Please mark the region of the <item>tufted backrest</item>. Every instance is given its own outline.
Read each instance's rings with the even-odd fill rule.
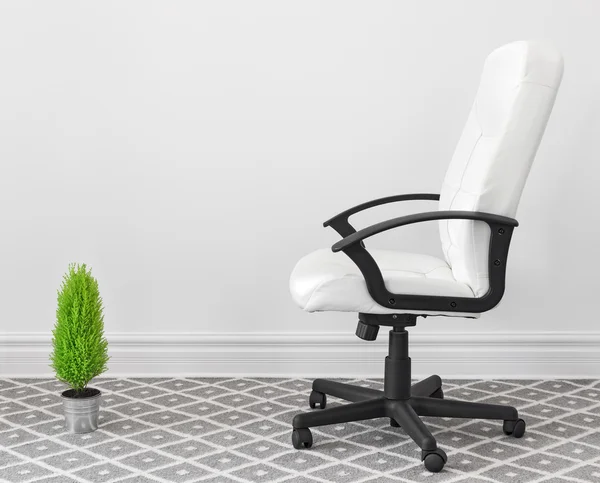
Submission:
[[[492,52],[486,59],[478,91],[473,105],[443,183],[439,205],[439,210],[471,210],[515,217],[522,191],[550,114],[563,73],[563,62],[560,53],[548,43],[533,41],[522,41],[508,44]],[[440,222],[440,232],[444,254],[457,280],[469,285],[476,296],[484,296],[489,287],[488,273],[489,229],[485,223],[476,221],[451,220]]]

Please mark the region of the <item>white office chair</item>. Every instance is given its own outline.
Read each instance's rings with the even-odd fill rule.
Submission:
[[[563,71],[561,54],[544,42],[523,41],[508,44],[492,52],[486,60],[476,98],[446,175],[440,194],[398,195],[371,201],[345,211],[325,222],[344,237],[329,250],[318,250],[302,258],[293,270],[290,281],[291,293],[297,304],[306,311],[333,311],[356,312],[360,315],[356,335],[365,340],[375,340],[380,326],[392,326],[389,336],[389,354],[385,362],[384,390],[380,391],[319,379],[314,381],[309,404],[324,410],[298,414],[293,420],[292,444],[298,449],[312,446],[310,427],[383,417],[390,418],[391,425],[402,427],[421,449],[425,467],[432,472],[440,471],[448,459],[419,416],[495,419],[504,420],[504,433],[519,438],[525,433],[525,424],[513,407],[443,399],[440,376],[432,376],[411,387],[407,327],[415,325],[418,316],[474,317],[495,307],[504,294],[507,257],[512,231],[518,224],[514,218],[526,179],[552,109]],[[362,241],[376,234],[410,224],[438,220],[444,260],[426,255],[387,250],[368,250]],[[406,200],[439,200],[438,210],[395,218],[356,231],[347,220],[351,215],[375,206]],[[325,409],[327,394],[353,402],[347,405]]]

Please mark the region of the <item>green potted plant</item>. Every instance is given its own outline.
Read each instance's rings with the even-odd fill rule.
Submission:
[[[98,283],[85,264],[79,265],[71,264],[58,292],[58,304],[52,342],[51,366],[55,371],[57,379],[71,387],[62,393],[63,406],[67,430],[73,433],[87,433],[97,429],[101,392],[87,385],[90,381],[107,370],[108,354],[108,345],[104,335],[103,304],[99,292]]]

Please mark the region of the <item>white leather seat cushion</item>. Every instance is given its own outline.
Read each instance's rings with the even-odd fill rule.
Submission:
[[[301,259],[294,268],[290,280],[290,289],[294,300],[300,307],[309,312],[322,311],[362,312],[372,314],[407,313],[475,317],[479,314],[448,312],[426,312],[389,309],[378,304],[372,299],[367,289],[364,277],[352,260],[343,253],[334,253],[329,249],[322,249],[311,253]],[[403,294],[438,295],[465,297],[475,297],[469,286],[454,279],[452,272],[446,261],[431,256],[390,250],[368,250],[373,256],[383,275],[387,289],[393,293]]]

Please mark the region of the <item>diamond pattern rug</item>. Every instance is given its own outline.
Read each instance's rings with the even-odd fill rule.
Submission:
[[[376,482],[550,482],[600,482],[600,381],[582,380],[536,381],[505,380],[501,381],[444,381],[444,391],[447,398],[515,405],[529,426],[524,438],[517,440],[503,435],[500,422],[434,418],[423,418],[450,459],[441,474],[427,473],[420,460],[420,451],[399,428],[391,428],[387,419],[313,428],[314,446],[308,450],[296,451],[291,444],[291,421],[294,414],[307,410],[311,383],[310,379],[238,378],[150,378],[116,379],[102,378],[92,384],[103,391],[100,430],[86,435],[71,435],[64,432],[60,397],[63,385],[48,379],[0,379],[0,482],[21,483],[104,483],[264,482],[325,483]],[[382,389],[381,379],[342,381]],[[344,402],[329,397],[328,408]]]

